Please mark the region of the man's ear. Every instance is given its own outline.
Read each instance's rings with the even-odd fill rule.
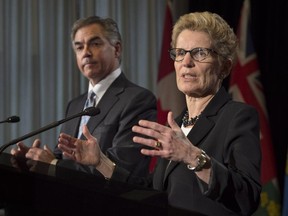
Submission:
[[[120,57],[122,50],[122,46],[120,42],[116,42],[114,46],[115,48],[115,55],[117,58],[121,58]]]

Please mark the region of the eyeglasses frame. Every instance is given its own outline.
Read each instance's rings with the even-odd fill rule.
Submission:
[[[195,47],[197,48],[194,48],[190,50],[186,50],[182,48],[170,48],[168,51],[170,55],[170,58],[174,61],[179,62],[183,61],[186,54],[189,52],[191,58],[196,61],[198,62],[202,62],[204,60],[209,56],[211,52],[216,54],[219,55],[218,52],[213,49],[209,48],[199,47]],[[207,56],[203,59],[201,61],[196,59],[193,59],[195,58],[191,55],[192,51],[199,49],[197,50],[201,49],[209,51],[208,52]],[[172,50],[177,50],[175,49],[180,49],[184,51],[185,53],[185,55],[184,54],[183,59],[179,60],[175,60],[177,59],[171,56],[173,56],[171,53]]]

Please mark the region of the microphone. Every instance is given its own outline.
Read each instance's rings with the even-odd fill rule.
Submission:
[[[55,127],[65,122],[78,117],[86,115],[90,116],[94,116],[100,113],[100,109],[95,107],[89,107],[87,108],[81,112],[68,117],[58,121],[56,121],[45,126],[37,130],[31,132],[27,134],[13,140],[8,143],[1,146],[0,150],[0,154],[8,147],[21,141],[31,137],[45,131]]]
[[[0,123],[12,123],[19,122],[20,121],[20,117],[16,116],[11,116],[6,119],[7,120],[0,121]]]

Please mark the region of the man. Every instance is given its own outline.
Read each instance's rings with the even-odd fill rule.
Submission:
[[[156,98],[151,92],[130,82],[125,76],[120,68],[122,48],[121,37],[116,22],[109,18],[105,19],[95,16],[77,20],[73,26],[71,36],[73,48],[75,52],[78,68],[89,81],[89,91],[69,102],[66,111],[66,116],[70,116],[83,110],[86,102],[92,91],[94,103],[100,110],[100,114],[90,118],[87,123],[88,128],[91,134],[95,137],[103,153],[116,165],[138,176],[146,176],[149,171],[149,167],[150,157],[144,156],[140,153],[141,145],[134,143],[132,139],[135,134],[130,129],[141,119],[156,121]],[[62,152],[56,147],[54,153],[45,146],[40,149],[40,140],[36,139],[30,149],[21,142],[17,144],[18,148],[11,150],[11,154],[16,156],[24,154],[26,158],[84,171],[89,172],[97,173],[95,168],[78,164],[69,160],[62,160]],[[81,138],[82,131],[81,118],[76,118],[64,124],[60,131]],[[105,177],[105,173],[101,174]]]

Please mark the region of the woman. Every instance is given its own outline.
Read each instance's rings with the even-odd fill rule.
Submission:
[[[171,206],[207,215],[251,215],[257,208],[261,191],[260,176],[260,168],[261,158],[258,115],[255,109],[247,104],[232,101],[225,89],[221,87],[223,79],[228,76],[234,63],[236,56],[237,40],[233,31],[219,15],[208,12],[197,12],[184,15],[177,21],[173,29],[170,55],[174,62],[177,86],[186,96],[186,107],[181,115],[174,122],[173,113],[169,113],[167,119],[169,127],[161,125],[155,122],[144,120],[139,121],[139,125],[131,128],[135,132],[149,137],[134,136],[133,141],[153,148],[151,149],[142,149],[141,153],[148,156],[155,156],[159,157],[153,176],[153,187],[158,190],[167,191],[168,199]],[[85,127],[83,131],[88,141],[78,141],[62,134],[59,140],[59,146],[63,151],[65,155],[81,163],[92,165],[106,177],[128,182],[149,183],[149,181],[135,177],[117,167],[100,151],[96,141]],[[93,151],[98,152],[98,158],[90,158],[87,153]]]

